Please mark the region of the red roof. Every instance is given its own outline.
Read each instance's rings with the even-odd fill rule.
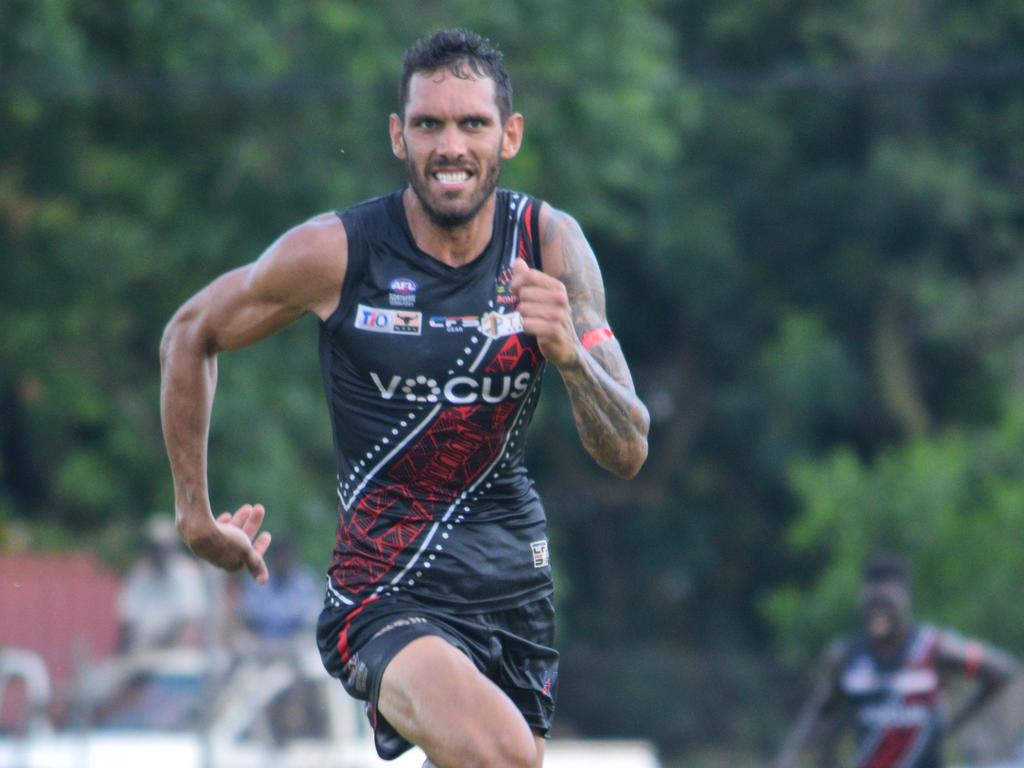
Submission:
[[[88,554],[76,553],[46,554],[40,553],[0,554],[0,646],[24,648],[37,652],[46,663],[52,678],[55,702],[59,707],[67,693],[74,671],[75,657],[94,659],[108,657],[116,649],[118,630],[116,604],[120,583],[115,574]]]

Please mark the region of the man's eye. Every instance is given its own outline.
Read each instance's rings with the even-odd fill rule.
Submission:
[[[437,121],[433,119],[429,118],[422,118],[417,123],[418,127],[429,130],[435,128],[437,125]]]
[[[471,129],[476,130],[483,128],[485,124],[483,120],[475,118],[473,118],[466,121],[466,125]]]

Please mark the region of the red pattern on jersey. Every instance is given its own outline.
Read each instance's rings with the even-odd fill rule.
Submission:
[[[887,729],[873,751],[862,760],[859,768],[900,768],[904,765],[903,761],[912,754],[922,736],[922,728],[917,726],[895,726]],[[929,632],[922,650],[908,661],[907,670],[934,670],[937,662],[939,639],[938,633],[931,630],[924,630]],[[942,694],[941,688],[936,684],[931,690],[903,695],[903,701],[907,704],[920,704],[930,708],[937,706]]]
[[[900,761],[909,753],[909,749],[919,734],[919,728],[910,727],[889,729],[869,758],[861,764],[863,768],[892,768],[900,765]]]
[[[331,571],[334,582],[343,589],[355,595],[374,585],[393,569],[401,554],[411,546],[435,518],[439,507],[442,511],[464,490],[470,487],[498,458],[521,400],[510,400],[494,405],[480,404],[445,407],[431,425],[389,468],[385,476],[389,483],[364,495],[338,529],[335,561]],[[484,370],[488,373],[507,373],[515,370],[525,361],[531,371],[537,369],[541,358],[535,347],[524,345],[518,336],[510,336]],[[381,519],[399,503],[407,511],[383,531],[378,530]]]

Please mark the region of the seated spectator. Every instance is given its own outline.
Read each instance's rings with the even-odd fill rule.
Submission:
[[[171,521],[162,517],[152,519],[146,527],[146,547],[141,557],[130,569],[124,580],[118,600],[118,613],[121,624],[120,647],[122,651],[130,652],[181,645],[198,645],[202,637],[203,621],[208,612],[209,598],[202,573],[197,562],[181,551],[177,533]]]
[[[244,579],[239,606],[239,614],[246,627],[261,640],[282,640],[290,638],[297,632],[314,624],[322,606],[323,590],[319,580],[310,568],[297,561],[294,548],[291,542],[276,535],[266,557],[270,577],[266,584],[259,585],[251,579]]]

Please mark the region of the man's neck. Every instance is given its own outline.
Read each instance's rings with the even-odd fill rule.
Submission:
[[[410,229],[417,246],[432,257],[451,267],[461,267],[473,261],[480,256],[490,241],[493,233],[493,221],[496,198],[494,193],[476,215],[466,224],[452,228],[440,227],[431,220],[411,187],[406,187],[402,196],[402,202]]]
[[[883,657],[890,657],[900,652],[905,646],[911,630],[909,623],[902,625],[890,634],[883,638],[872,639],[872,643],[875,653]]]

